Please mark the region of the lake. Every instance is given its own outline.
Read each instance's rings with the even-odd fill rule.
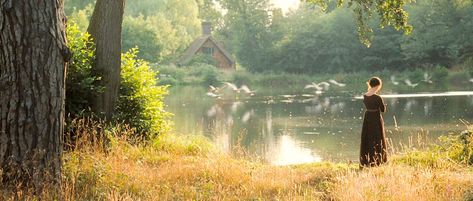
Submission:
[[[212,140],[216,146],[229,153],[237,149],[271,164],[278,165],[296,164],[322,161],[357,162],[364,110],[363,102],[360,98],[361,92],[350,92],[339,89],[320,94],[316,94],[309,90],[278,87],[273,88],[257,89],[255,95],[251,96],[227,90],[223,94],[221,98],[213,98],[206,95],[207,88],[192,86],[174,87],[170,89],[170,95],[166,98],[167,110],[175,114],[173,118],[176,133],[203,135]],[[389,150],[396,152],[405,147],[420,146],[427,143],[434,143],[438,136],[467,129],[463,122],[473,122],[473,92],[448,92],[396,94],[392,92],[386,92],[385,101],[388,110],[384,115],[387,136],[391,145]]]

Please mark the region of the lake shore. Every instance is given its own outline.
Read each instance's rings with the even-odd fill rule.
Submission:
[[[388,163],[379,167],[359,170],[358,164],[336,163],[326,162],[288,166],[274,166],[265,164],[249,158],[240,150],[236,150],[229,154],[225,154],[216,149],[206,138],[199,136],[185,136],[170,134],[164,134],[154,139],[144,142],[137,142],[129,137],[135,133],[125,128],[116,127],[107,132],[108,139],[102,142],[98,141],[92,142],[88,141],[91,133],[84,132],[75,145],[75,149],[65,153],[63,158],[63,184],[64,200],[471,200],[473,196],[473,156],[473,134],[456,135],[446,138],[443,144],[424,150],[414,150],[401,154],[391,155]],[[8,192],[2,191],[3,197],[9,198]],[[470,152],[459,153],[464,149]],[[93,128],[83,130],[93,131]],[[464,145],[462,140],[467,140]]]
[[[346,84],[345,90],[349,90],[358,93],[362,93],[366,88],[366,82],[370,77],[375,76],[381,77],[384,81],[383,86],[385,92],[390,92],[390,90],[407,93],[419,91],[434,92],[453,90],[473,90],[473,83],[469,82],[470,74],[467,69],[457,68],[454,70],[448,70],[442,67],[439,67],[421,70],[419,69],[411,71],[408,70],[400,71],[381,70],[369,72],[365,71],[311,74],[300,74],[281,72],[263,72],[255,73],[242,69],[235,71],[227,71],[217,70],[215,67],[207,65],[196,65],[183,67],[169,66],[161,66],[153,68],[159,72],[159,83],[165,85],[176,86],[199,85],[207,87],[209,85],[218,86],[225,82],[232,82],[239,86],[244,84],[251,87],[260,88],[276,87],[281,86],[299,89],[313,82],[317,83],[333,79],[339,82]],[[424,72],[430,77],[432,83],[428,83],[424,81]],[[409,79],[413,84],[417,84],[415,87],[409,86],[404,82]],[[394,80],[390,80],[393,75]]]

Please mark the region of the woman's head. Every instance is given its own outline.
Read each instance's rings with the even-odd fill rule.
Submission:
[[[374,88],[377,88],[377,92],[378,91],[381,89],[382,85],[382,80],[378,77],[373,77],[366,83],[368,84],[368,88],[370,89]]]

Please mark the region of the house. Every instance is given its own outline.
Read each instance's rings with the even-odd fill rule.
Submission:
[[[221,69],[230,70],[235,70],[235,61],[231,54],[220,44],[216,40],[211,34],[211,22],[202,22],[202,30],[203,34],[195,40],[185,52],[182,57],[178,60],[177,64],[180,66],[188,64],[196,55],[201,54],[206,54],[211,56],[214,60],[217,68]]]

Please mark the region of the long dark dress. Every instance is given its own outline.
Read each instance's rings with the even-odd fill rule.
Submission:
[[[386,162],[387,160],[387,146],[383,118],[381,114],[385,112],[386,110],[383,100],[379,95],[374,94],[370,96],[364,95],[364,99],[363,101],[366,108],[362,129],[360,152],[360,166],[376,166]]]

